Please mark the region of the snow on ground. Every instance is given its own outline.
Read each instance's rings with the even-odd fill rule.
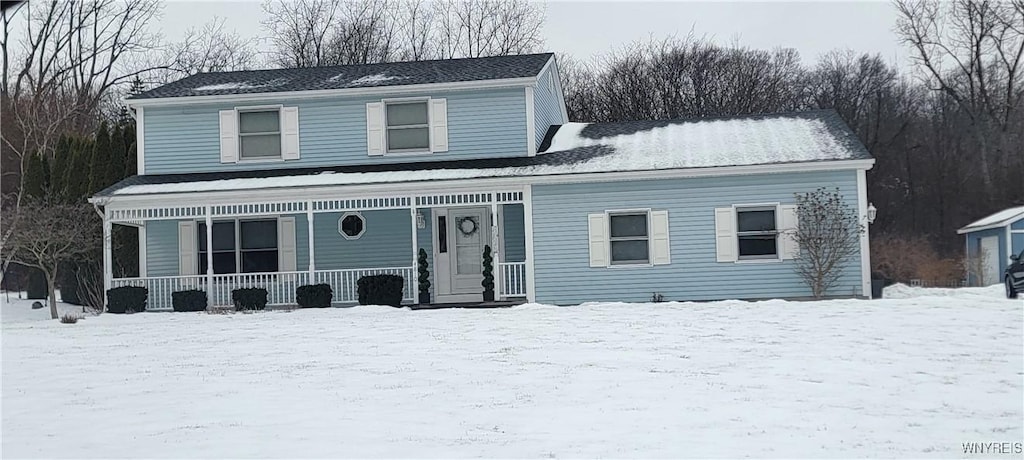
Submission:
[[[168,313],[98,316],[70,326],[51,321],[3,322],[2,452],[4,457],[679,457],[962,457],[962,442],[1020,442],[1024,437],[1022,302],[1002,299],[992,289],[935,294],[923,289],[917,297],[868,301],[597,304],[563,308],[532,305],[509,309],[414,311],[375,307],[223,315]],[[24,306],[3,305],[3,312]]]
[[[8,324],[38,321],[47,321],[51,319],[47,300],[25,298],[25,294],[21,293],[20,299],[18,293],[0,292],[0,298],[3,307],[0,311],[0,320],[4,325]],[[82,307],[75,305],[58,302],[58,315],[73,314],[81,318],[93,315],[82,312]],[[31,305],[37,301],[43,304],[45,308],[32,310]],[[60,298],[59,289],[56,295]]]

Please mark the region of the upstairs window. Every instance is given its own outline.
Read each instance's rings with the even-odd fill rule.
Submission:
[[[738,255],[740,260],[749,259],[778,259],[778,234],[776,220],[776,207],[771,207],[736,208],[737,223]]]
[[[387,152],[392,153],[426,151],[430,149],[428,102],[424,100],[411,102],[389,102],[385,104],[386,114],[386,138]]]
[[[271,110],[262,110],[242,111],[238,112],[239,132],[239,158],[243,160],[258,159],[281,158],[281,135],[280,112],[276,109]]]
[[[611,264],[649,264],[649,248],[648,215],[645,211],[639,213],[614,213],[609,215],[610,223],[610,246]]]

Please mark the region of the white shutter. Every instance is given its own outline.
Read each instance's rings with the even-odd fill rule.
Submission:
[[[179,266],[179,276],[193,275],[197,274],[197,255],[196,236],[197,232],[195,222],[191,221],[180,221],[178,224],[178,244]]]
[[[610,263],[607,216],[604,212],[597,214],[591,214],[588,216],[589,230],[589,243],[590,267],[607,267]]]
[[[797,205],[782,205],[780,208],[780,223],[779,227],[780,233],[780,259],[793,259],[797,257],[799,253],[799,246],[797,242],[793,237],[798,227]]]
[[[373,156],[383,156],[385,152],[384,140],[385,142],[384,125],[384,104],[381,102],[371,102],[366,104],[367,132],[367,141],[368,155]]]
[[[738,258],[738,245],[736,233],[736,219],[733,207],[715,209],[715,231],[717,262],[735,262]]]
[[[285,160],[295,160],[299,159],[299,114],[298,107],[283,107],[281,110],[282,128],[282,158]]]
[[[431,132],[430,139],[431,147],[431,152],[448,152],[447,110],[446,99],[440,99],[430,99],[430,118]]]
[[[652,211],[650,216],[651,222],[651,236],[650,234],[652,255],[651,260],[653,265],[663,265],[670,264],[669,222],[668,215],[668,211]]]
[[[279,263],[278,271],[285,272],[297,271],[296,231],[295,217],[282,217],[278,219],[278,241]]]
[[[220,159],[221,163],[236,163],[238,160],[238,124],[237,115],[235,110],[221,110],[219,113],[220,139]]]

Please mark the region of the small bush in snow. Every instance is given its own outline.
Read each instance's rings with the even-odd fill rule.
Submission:
[[[232,300],[235,306],[236,310],[240,311],[255,310],[264,310],[268,302],[268,290],[261,288],[240,288],[232,291]]]
[[[398,275],[392,275],[385,274],[381,275],[374,275],[361,277],[357,282],[358,300],[361,305],[389,305],[395,307],[400,307],[403,295],[404,282],[404,278]]]
[[[145,311],[148,298],[148,289],[144,287],[128,286],[113,288],[107,291],[107,311],[110,313],[132,313]]]
[[[186,290],[172,293],[172,306],[174,311],[179,312],[188,312],[205,311],[207,306],[207,295],[205,291],[199,290]]]
[[[333,292],[332,287],[328,284],[318,284],[314,285],[309,285],[299,286],[296,290],[296,303],[302,308],[321,308],[330,307],[333,296]]]
[[[656,303],[660,303],[665,301],[664,297],[661,293],[655,292],[652,295],[651,302]]]
[[[71,314],[65,314],[60,318],[60,322],[64,324],[75,324],[80,318],[79,316]]]

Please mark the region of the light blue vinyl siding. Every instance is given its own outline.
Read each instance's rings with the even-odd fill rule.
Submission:
[[[1010,225],[1012,230],[1024,230],[1024,219],[1021,219],[1014,222]]]
[[[361,268],[406,267],[413,265],[411,217],[408,209],[367,211],[361,213],[365,220],[365,232],[360,238],[353,240],[346,239],[338,232],[338,222],[344,213],[319,213],[314,215],[314,245],[316,270],[325,270]]]
[[[146,255],[147,277],[179,276],[179,257],[178,220],[159,220],[146,222]],[[308,270],[308,236],[306,226],[306,216],[301,214],[283,216],[287,217],[294,217],[296,222],[296,267],[298,271]]]
[[[149,108],[144,109],[145,129],[145,174],[158,174],[329,166],[519,156],[527,153],[525,103],[525,93],[521,87],[501,90],[449,92],[430,95],[447,99],[449,152],[417,155],[368,156],[366,136],[366,102],[380,101],[381,97],[355,97],[309,100],[269,100],[242,104],[238,106],[271,105],[279,104],[299,107],[300,160],[220,164],[219,110],[235,108],[234,104],[193,104],[188,106]]]
[[[1024,249],[1024,233],[1012,233],[1011,235],[1012,247],[1011,245],[1012,251],[1010,253],[1020,255]]]
[[[836,171],[786,174],[559,185],[536,185],[533,189],[535,274],[537,302],[557,304],[576,304],[589,301],[648,302],[656,291],[669,300],[697,300],[805,297],[811,292],[794,272],[792,261],[760,263],[720,263],[716,261],[714,209],[739,204],[776,202],[794,204],[794,193],[812,191],[820,186],[839,187],[845,200],[856,209],[856,171]],[[669,211],[671,264],[648,267],[622,268],[593,268],[589,266],[588,214],[630,208],[649,208]],[[841,296],[861,295],[860,255],[848,261],[836,286],[829,291],[829,295]]]
[[[502,218],[504,241],[504,254],[501,258],[502,262],[525,262],[525,256],[524,208],[522,204],[507,204],[502,206]]]
[[[538,85],[534,93],[535,129],[535,138],[536,146],[539,147],[544,138],[547,131],[550,126],[564,124],[569,120],[563,119],[561,111],[561,96],[555,89],[554,78],[557,78],[552,66],[541,75],[538,80]]]

